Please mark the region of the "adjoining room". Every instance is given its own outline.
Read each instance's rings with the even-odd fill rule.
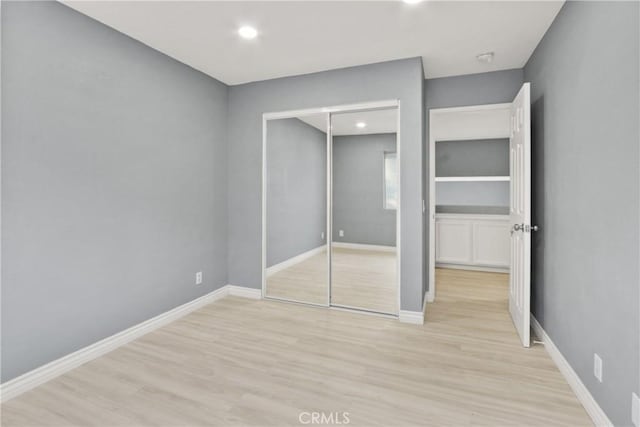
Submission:
[[[451,301],[474,301],[486,303],[482,309],[496,311],[495,315],[505,315],[512,309],[517,311],[515,295],[510,295],[510,264],[516,250],[517,240],[511,240],[515,233],[510,216],[518,207],[519,200],[531,199],[528,195],[518,193],[531,190],[523,181],[529,178],[515,166],[520,154],[511,127],[511,103],[430,109],[429,157],[431,161],[429,177],[430,197],[430,282],[429,301],[441,298]],[[524,345],[529,346],[528,319],[526,315],[524,325],[518,329],[526,332],[522,339]],[[529,89],[526,84],[521,90],[524,95]]]

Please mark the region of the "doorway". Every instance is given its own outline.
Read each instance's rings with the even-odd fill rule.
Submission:
[[[400,230],[400,145],[399,130],[400,110],[398,100],[363,104],[263,114],[263,297],[285,301],[369,312],[398,317],[400,296],[399,250]]]
[[[436,299],[439,281],[447,280],[448,285],[458,279],[484,281],[491,274],[503,274],[493,277],[494,282],[508,284],[502,286],[508,301],[508,309],[523,346],[529,347],[530,297],[530,232],[536,230],[530,224],[530,117],[529,84],[525,83],[512,103],[437,109],[430,110],[429,151],[429,288],[426,301],[432,302]],[[461,270],[472,273],[459,274],[438,269]]]

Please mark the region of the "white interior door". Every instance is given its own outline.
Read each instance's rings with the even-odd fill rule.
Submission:
[[[531,158],[530,83],[525,83],[512,103],[511,112],[510,159],[510,268],[509,311],[524,347],[530,347],[530,275],[531,241]]]

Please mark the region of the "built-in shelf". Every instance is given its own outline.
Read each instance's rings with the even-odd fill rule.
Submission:
[[[437,205],[435,211],[436,215],[445,214],[459,214],[482,215],[509,215],[509,206],[487,205]]]
[[[456,177],[435,177],[435,182],[501,182],[510,181],[510,176],[458,176]]]

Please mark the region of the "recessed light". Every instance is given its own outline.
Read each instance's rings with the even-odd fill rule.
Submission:
[[[254,28],[250,26],[243,26],[238,29],[238,33],[242,38],[250,40],[250,39],[254,39],[258,34],[257,30]]]
[[[403,0],[404,3],[409,4],[416,4],[421,2],[423,0]]]
[[[492,62],[494,58],[494,52],[486,52],[488,53],[483,53],[476,56],[476,57],[478,61],[483,63],[488,64]]]
[[[356,125],[356,127],[361,129],[366,127],[367,126],[365,122],[357,122]]]

